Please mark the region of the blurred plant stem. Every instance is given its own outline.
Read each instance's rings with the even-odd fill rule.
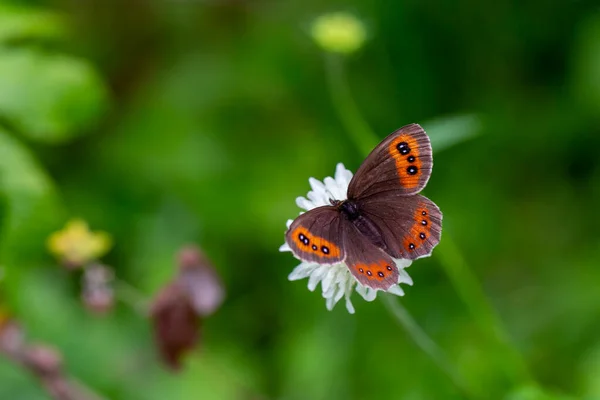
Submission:
[[[452,240],[449,234],[445,232],[437,253],[441,264],[448,275],[457,293],[467,306],[473,318],[497,351],[503,371],[516,387],[533,383],[523,358],[510,341],[496,313],[489,303],[479,283]],[[329,87],[332,100],[339,117],[360,151],[366,157],[379,142],[377,135],[372,131],[353,100],[344,69],[344,58],[328,53],[325,62]],[[384,301],[388,310],[410,335],[419,347],[445,372],[450,376],[459,389],[463,390],[462,379],[457,378],[456,370],[437,346],[425,333],[403,307],[388,297],[384,296]]]
[[[27,370],[37,378],[49,397],[55,400],[106,400],[102,396],[96,393],[88,386],[70,376],[64,369],[62,354],[55,348],[46,344],[36,343],[30,343],[24,339],[26,335],[21,326],[11,319],[0,321],[0,355]]]
[[[450,279],[456,291],[468,308],[473,318],[479,327],[485,334],[498,348],[498,353],[503,355],[502,366],[506,375],[517,385],[530,385],[534,383],[523,358],[511,342],[498,316],[485,295],[480,284],[449,234],[445,231],[443,238],[437,250],[438,259],[443,268]]]
[[[370,127],[362,117],[360,112],[351,94],[341,56],[334,54],[326,53],[325,57],[328,86],[334,107],[347,132],[351,135],[353,140],[362,153],[368,154],[379,141],[377,136],[372,131]]]
[[[388,311],[407,332],[413,340],[434,362],[453,382],[465,398],[477,398],[469,387],[467,381],[457,371],[457,369],[437,344],[427,335],[401,303],[393,295],[385,294],[380,298]]]
[[[133,310],[146,318],[149,314],[151,300],[148,298],[141,292],[130,284],[118,278],[114,280],[116,298],[133,309]]]

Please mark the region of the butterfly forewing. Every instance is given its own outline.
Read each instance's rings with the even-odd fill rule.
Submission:
[[[441,234],[442,215],[439,209],[432,201],[421,195],[407,196],[400,190],[383,192],[369,197],[359,202],[360,211],[363,216],[373,222],[380,230],[384,245],[384,250],[394,258],[414,259],[429,255],[440,240]]]
[[[342,246],[341,216],[338,210],[332,206],[323,206],[311,210],[301,215],[295,219],[286,233],[286,242],[296,256],[302,260],[322,264],[332,264],[340,262],[344,260],[345,256]]]
[[[351,272],[362,285],[376,289],[386,290],[393,285],[398,283],[399,273],[392,258],[381,249],[375,246],[369,241],[348,221],[344,219],[344,247],[346,251],[346,263]]]
[[[404,195],[416,194],[421,191],[426,184],[431,174],[432,164],[432,152],[430,142],[424,130],[417,124],[412,124],[403,127],[392,133],[379,144],[369,155],[360,167],[350,183],[348,190],[348,197],[353,199],[364,198],[377,193],[389,190],[395,190]]]

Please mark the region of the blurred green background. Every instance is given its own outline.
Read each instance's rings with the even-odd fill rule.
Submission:
[[[596,1],[449,1],[359,2],[204,0],[52,0],[0,2],[0,251],[2,302],[27,330],[29,339],[54,344],[63,354],[67,371],[107,399],[460,399],[465,397],[397,324],[379,300],[369,304],[354,294],[355,315],[349,315],[342,303],[329,313],[319,292],[308,292],[305,281],[287,282],[287,276],[298,262],[288,253],[279,253],[287,219],[298,215],[294,199],[309,190],[307,178],[331,176],[338,161],[355,172],[366,154],[352,139],[334,82],[344,79],[358,109],[380,139],[404,124],[420,122],[434,141],[435,169],[425,192],[444,211],[444,231],[458,253],[448,259],[444,239],[432,257],[415,262],[408,271],[415,283],[400,301],[443,350],[480,399],[600,399],[600,206],[600,4]],[[150,324],[124,303],[102,318],[88,313],[79,300],[80,275],[61,269],[45,249],[46,238],[74,215],[113,235],[115,247],[102,261],[114,267],[119,277],[150,297],[175,274],[174,254],[183,244],[198,243],[213,261],[226,286],[227,298],[221,310],[204,322],[201,347],[186,358],[184,371],[173,375],[157,361]],[[360,50],[341,59],[346,77],[332,76],[324,53],[310,38],[310,22],[324,12],[350,10],[366,24],[369,38]],[[444,266],[460,263],[469,267],[502,323],[508,341],[504,348],[473,311],[482,304],[467,304]],[[50,398],[28,372],[0,357],[0,399],[38,400]],[[506,374],[521,363],[506,355],[506,347],[519,355],[536,383]],[[466,129],[473,138],[458,141]]]

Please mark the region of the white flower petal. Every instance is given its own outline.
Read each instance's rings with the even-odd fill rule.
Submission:
[[[343,294],[343,288],[338,285],[334,285],[330,296],[326,298],[326,307],[330,312],[340,299]]]
[[[335,303],[333,297],[330,297],[326,298],[326,307],[328,311],[332,311],[335,305]]]
[[[397,267],[400,269],[408,268],[412,263],[412,260],[408,259],[394,259],[394,261]]]
[[[366,294],[366,287],[359,283],[358,283],[355,290],[360,296],[364,298]]]
[[[329,204],[329,195],[324,184],[321,182],[313,178],[309,178],[309,182],[313,190],[307,194],[308,199],[312,201],[315,207],[317,207]]]
[[[296,198],[296,202],[297,206],[307,211],[313,208],[315,208],[315,205],[309,200],[301,196]]]
[[[326,195],[324,192],[319,192],[310,191],[307,195],[312,204],[312,208],[308,209],[307,210],[307,211],[313,208],[319,207],[320,206],[325,205],[325,201]]]
[[[355,283],[351,280],[347,280],[347,282],[345,286],[345,293],[346,307],[348,311],[350,314],[354,314],[355,310],[351,302],[350,297],[353,287]]]
[[[289,230],[289,228],[293,222],[293,220],[289,219],[286,221],[286,226]]]
[[[324,266],[320,266],[314,270],[310,275],[309,279],[308,288],[310,291],[314,291],[319,283],[327,273],[329,269],[322,267]]]
[[[404,292],[400,286],[398,285],[394,285],[387,290],[388,293],[390,293],[394,294],[398,296],[404,296]]]
[[[324,183],[312,177],[310,178],[309,179],[309,183],[313,191],[319,193],[324,193],[326,188]]]
[[[291,251],[291,249],[287,243],[285,243],[281,245],[279,249],[280,252],[284,252]]]
[[[350,314],[354,314],[355,312],[355,310],[351,301],[350,298],[349,294],[347,295],[346,296],[346,306],[347,310]]]
[[[330,268],[327,272],[321,283],[322,287],[323,293],[327,292],[331,285],[334,283],[337,271],[337,269],[335,268]]]
[[[322,293],[322,296],[326,299],[333,297],[339,285],[338,284],[334,282],[334,283],[328,286],[326,290],[324,289]]]
[[[336,285],[337,289],[333,298],[334,300],[334,304],[335,304],[344,296],[345,290],[345,286],[343,282],[341,282]]]
[[[365,287],[365,292],[363,296],[363,297],[367,302],[371,302],[374,301],[377,295],[377,290],[367,287]]]
[[[336,199],[340,199],[342,196],[342,190],[334,179],[330,177],[326,177],[324,180],[325,186],[330,198]]]
[[[403,283],[407,284],[411,286],[413,285],[413,281],[411,277],[409,275],[404,269],[400,269],[399,272],[400,277],[399,282],[399,283]]]
[[[303,262],[296,267],[288,276],[288,280],[293,281],[303,279],[309,277],[316,268],[318,268],[318,264],[311,263],[307,263]]]
[[[343,163],[338,163],[336,166],[335,179],[341,187],[343,187],[347,188],[353,176],[352,172],[346,169]],[[345,195],[344,198],[338,200],[343,200],[347,197]]]

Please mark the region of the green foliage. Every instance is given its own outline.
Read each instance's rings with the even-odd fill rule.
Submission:
[[[72,57],[45,54],[31,49],[0,48],[0,114],[19,132],[31,140],[52,143],[63,142],[84,133],[96,123],[106,107],[106,94],[104,86],[94,69],[86,62]]]
[[[45,50],[34,43],[65,40],[67,31],[64,20],[59,14],[41,10],[10,6],[0,4],[0,116],[19,132],[31,140],[49,143],[63,142],[84,133],[95,125],[107,107],[107,93],[104,83],[89,62],[72,56],[59,54]]]
[[[574,72],[575,88],[583,103],[589,108],[590,112],[596,115],[600,115],[600,13],[597,12],[590,15],[582,24],[579,30],[579,34],[578,41],[575,48],[574,60],[575,74]]]
[[[4,43],[18,40],[29,39],[65,39],[67,32],[64,19],[58,13],[42,9],[38,9],[11,4],[0,3],[0,43]]]
[[[458,115],[449,117],[439,118],[432,121],[427,121],[421,125],[429,134],[433,150],[437,152],[442,151],[447,148],[461,143],[478,135],[482,129],[480,118],[474,115]]]
[[[40,166],[26,147],[16,139],[12,137],[5,131],[0,129],[0,195],[4,204],[0,250],[4,262],[11,263],[10,268],[18,268],[14,263],[30,257],[31,253],[38,254],[48,233],[61,219],[60,208],[55,188],[47,174]]]

